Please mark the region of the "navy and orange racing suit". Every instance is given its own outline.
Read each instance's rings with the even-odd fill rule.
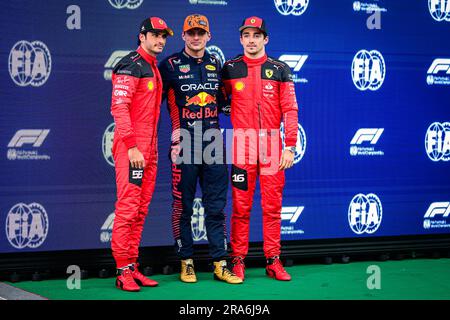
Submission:
[[[172,214],[172,221],[173,233],[177,255],[182,259],[191,258],[194,253],[191,220],[198,181],[202,191],[202,202],[204,210],[204,223],[206,230],[210,254],[215,261],[220,260],[227,256],[227,241],[224,209],[226,205],[228,182],[228,172],[225,160],[224,148],[218,148],[210,154],[216,161],[207,161],[204,157],[204,151],[210,142],[203,139],[204,134],[211,129],[221,137],[218,114],[226,103],[224,93],[220,78],[221,62],[214,56],[206,52],[202,58],[196,58],[189,56],[184,50],[168,57],[161,62],[159,66],[164,85],[164,97],[167,97],[167,103],[172,123],[172,142],[171,146],[172,176],[172,193],[173,197]],[[190,148],[186,148],[188,139],[190,143]]]

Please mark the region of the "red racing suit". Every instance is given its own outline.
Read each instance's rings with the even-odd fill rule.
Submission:
[[[117,198],[111,244],[113,256],[116,261],[117,269],[136,261],[145,219],[155,186],[158,156],[157,141],[157,125],[159,120],[162,91],[162,81],[157,65],[157,60],[139,47],[136,51],[132,52],[119,61],[113,70],[112,81],[112,99],[111,110],[115,123],[115,130],[112,150],[115,164],[117,192]],[[128,155],[128,150],[133,147],[137,147],[144,157],[145,163],[145,169],[137,169],[131,168]]]
[[[232,60],[226,62],[222,71],[222,78],[227,94],[232,96],[231,103],[231,120],[233,127],[232,204],[231,231],[230,237],[233,256],[246,257],[248,249],[250,213],[252,205],[257,175],[260,174],[260,181],[263,227],[264,253],[267,258],[280,255],[280,246],[282,196],[285,180],[284,171],[278,170],[282,152],[282,144],[280,132],[280,127],[283,119],[285,131],[285,147],[296,147],[298,127],[298,108],[296,100],[294,85],[289,67],[284,63],[266,56],[258,59],[252,59],[241,55]]]

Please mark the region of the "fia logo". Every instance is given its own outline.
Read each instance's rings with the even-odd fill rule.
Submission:
[[[296,164],[301,161],[306,151],[306,146],[307,142],[305,130],[303,128],[299,123],[298,125],[297,140],[296,145],[296,149],[294,159],[294,164]],[[282,123],[280,129],[282,140],[283,148],[284,150],[285,144],[285,134],[284,123]]]
[[[42,86],[49,78],[51,71],[51,64],[52,64],[50,51],[44,43],[40,41],[29,42],[25,40],[21,40],[16,43],[11,50],[9,56],[9,71],[11,78],[16,85],[23,87],[30,85],[34,87]]]
[[[193,241],[196,241],[207,240],[207,235],[206,231],[205,218],[204,207],[203,207],[201,198],[195,198],[193,202],[193,214],[191,218],[191,227],[192,231]]]
[[[112,149],[114,137],[115,123],[111,123],[106,129],[103,135],[102,142],[102,149],[103,155],[108,164],[114,167],[114,161],[112,153]]]
[[[428,3],[429,11],[434,20],[439,21],[437,22],[445,21],[450,22],[450,0],[428,0]]]
[[[368,51],[363,49],[357,52],[353,59],[351,71],[353,82],[357,89],[364,91],[368,89],[372,91],[378,90],[381,86],[385,78],[386,72],[386,68],[383,56],[380,52],[376,50]]]
[[[114,8],[119,9],[124,9],[122,8],[131,9],[136,9],[142,4],[144,0],[108,0],[109,2]]]
[[[348,219],[349,225],[353,232],[359,235],[364,233],[371,234],[377,231],[381,223],[382,219],[382,207],[381,202],[377,195],[372,193],[365,195],[360,193],[353,197],[350,203],[348,211]]]
[[[212,45],[207,47],[206,48],[206,49],[209,54],[214,56],[219,62],[220,66],[224,66],[223,65],[225,62],[226,61],[225,56],[223,52],[218,46]]]
[[[303,14],[306,10],[308,6],[309,2],[309,0],[274,0],[274,2],[275,6],[280,14],[285,15],[292,15],[299,16]]]
[[[6,235],[8,240],[13,247],[17,249],[23,249],[27,247],[33,249],[41,246],[44,242],[48,233],[49,227],[49,221],[47,213],[45,209],[41,204],[35,203],[28,204],[22,203],[18,203],[9,210],[6,221]]]
[[[438,123],[440,122],[435,122],[431,124],[427,130],[425,138],[425,146],[426,152],[430,160],[437,162],[438,161],[450,161],[450,122]]]

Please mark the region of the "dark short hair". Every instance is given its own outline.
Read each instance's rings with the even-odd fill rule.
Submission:
[[[144,34],[146,37],[147,33],[156,33],[153,31],[144,31],[146,32],[142,32],[138,34],[137,41],[137,45],[140,46],[141,42],[139,36],[141,35],[139,34]]]

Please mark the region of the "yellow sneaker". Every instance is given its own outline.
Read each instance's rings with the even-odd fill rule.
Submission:
[[[181,268],[180,277],[181,281],[188,283],[193,283],[197,282],[197,280],[194,268],[193,260],[191,259],[187,259],[185,260],[181,260]]]
[[[239,284],[243,282],[240,278],[236,276],[233,272],[228,269],[226,260],[220,260],[222,261],[214,262],[214,279],[217,280],[224,281],[230,284]]]

